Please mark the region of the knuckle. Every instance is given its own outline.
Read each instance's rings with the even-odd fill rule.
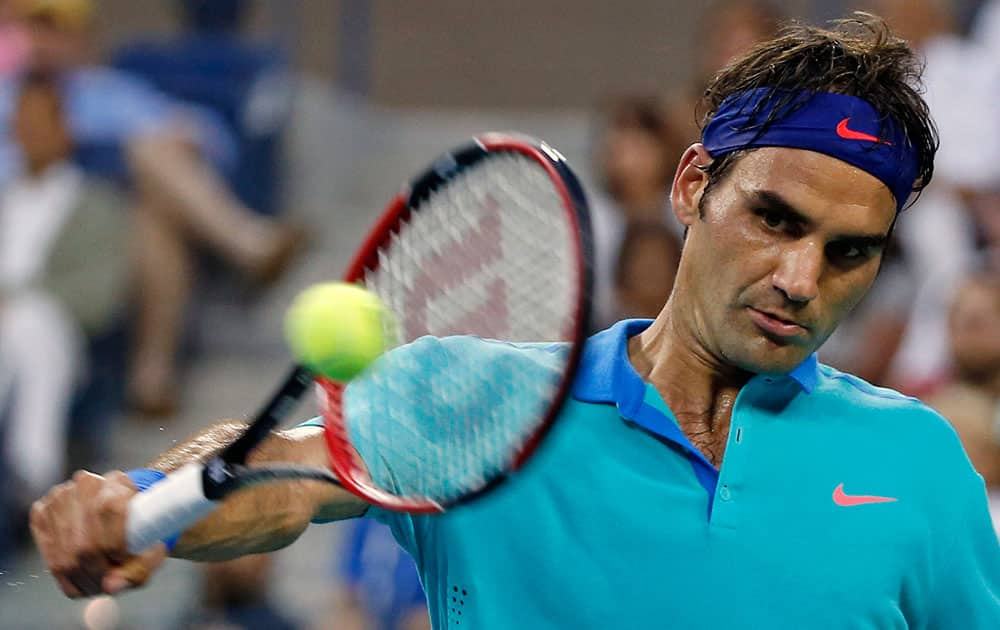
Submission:
[[[76,484],[70,480],[59,484],[54,487],[51,492],[50,495],[53,500],[59,502],[67,500],[74,492],[76,488]]]
[[[123,472],[119,470],[112,470],[104,474],[104,479],[119,485],[131,485],[131,479]]]
[[[95,474],[85,470],[77,470],[72,476],[72,482],[77,488],[84,489],[91,492],[100,487],[103,482],[103,478]]]
[[[74,547],[74,551],[79,565],[85,565],[91,562],[101,554],[97,543],[93,540],[81,537],[76,543]]]
[[[124,514],[126,503],[121,496],[111,496],[102,493],[98,498],[93,507],[95,512],[99,518],[104,519],[113,518]]]
[[[31,507],[29,514],[29,524],[34,529],[43,529],[45,525],[46,517],[48,510],[48,504],[45,500],[41,499],[34,502]]]

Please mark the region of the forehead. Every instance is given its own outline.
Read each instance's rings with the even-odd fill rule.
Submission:
[[[840,228],[870,232],[888,231],[896,214],[896,204],[890,191],[880,180],[863,170],[833,157],[807,150],[781,147],[764,147],[751,152],[735,162],[730,173],[730,183],[737,194],[750,195],[759,191],[768,191],[777,194],[802,214],[814,222],[840,226]]]

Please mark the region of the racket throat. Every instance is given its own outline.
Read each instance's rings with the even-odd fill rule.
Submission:
[[[217,457],[205,463],[202,473],[203,492],[206,498],[215,501],[221,501],[229,494],[239,489],[244,485],[241,479],[241,472],[245,471],[247,467],[236,464],[230,464]]]

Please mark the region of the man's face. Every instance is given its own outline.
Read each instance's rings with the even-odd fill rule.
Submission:
[[[877,276],[883,248],[896,213],[895,201],[886,186],[872,175],[829,156],[804,150],[781,148],[760,148],[737,160],[726,175],[703,197],[706,174],[686,168],[709,158],[697,144],[686,153],[674,185],[672,198],[678,218],[689,227],[677,282],[681,296],[683,315],[699,346],[720,362],[755,373],[785,374],[820,347],[846,315],[859,303]]]

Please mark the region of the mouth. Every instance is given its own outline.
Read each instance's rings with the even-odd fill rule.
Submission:
[[[759,328],[771,335],[782,338],[789,338],[804,335],[808,329],[805,325],[795,321],[781,316],[777,314],[756,309],[752,307],[747,307],[748,312],[751,319]]]

